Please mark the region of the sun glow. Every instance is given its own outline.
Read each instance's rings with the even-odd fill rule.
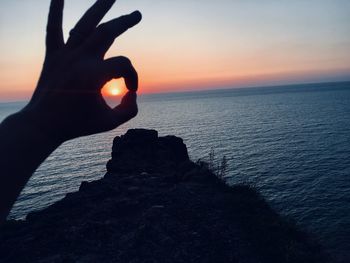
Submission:
[[[110,91],[111,95],[115,96],[120,95],[121,91],[120,91],[119,87],[113,87]]]
[[[105,84],[101,91],[104,96],[120,96],[125,88],[125,84],[123,79],[113,79]]]

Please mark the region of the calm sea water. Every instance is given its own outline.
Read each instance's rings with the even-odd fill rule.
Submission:
[[[24,190],[13,209],[10,218],[23,218],[28,212],[43,208],[65,196],[67,192],[76,191],[83,180],[97,180],[105,174],[105,165],[110,156],[113,138],[124,133],[130,128],[144,128],[157,129],[161,135],[173,134],[183,138],[188,147],[191,158],[195,160],[208,156],[210,149],[214,149],[218,160],[225,155],[229,163],[229,179],[231,183],[249,183],[257,187],[274,208],[294,221],[303,228],[309,231],[335,254],[339,261],[350,259],[350,82],[344,83],[299,85],[294,86],[256,88],[142,96],[139,100],[140,113],[134,120],[111,132],[70,141],[61,146],[41,165]],[[2,103],[0,107],[0,121],[9,114],[23,107],[24,103]]]

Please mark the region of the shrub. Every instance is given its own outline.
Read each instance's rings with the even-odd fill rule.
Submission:
[[[228,168],[228,164],[227,157],[225,156],[223,156],[220,162],[216,165],[215,151],[212,147],[209,153],[207,166],[210,171],[217,177],[221,180],[224,181],[225,181],[225,177],[227,176]]]

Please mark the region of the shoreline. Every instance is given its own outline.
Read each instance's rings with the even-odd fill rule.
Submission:
[[[250,187],[239,185],[230,187],[212,173],[204,163],[194,163],[189,160],[187,149],[180,138],[174,136],[158,137],[157,131],[147,130],[129,130],[126,135],[114,138],[112,158],[107,165],[107,173],[103,179],[88,183],[83,181],[78,192],[68,194],[65,198],[43,210],[29,214],[25,221],[10,221],[1,229],[0,240],[0,258],[7,262],[15,257],[22,257],[27,262],[61,262],[65,261],[100,262],[143,262],[147,259],[152,262],[314,262],[327,262],[327,254],[308,235],[289,223],[269,206],[259,193]]]

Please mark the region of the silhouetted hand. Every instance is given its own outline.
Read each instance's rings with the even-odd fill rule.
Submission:
[[[42,72],[36,89],[30,102],[23,110],[7,117],[0,125],[0,224],[5,220],[16,199],[32,175],[42,162],[62,143],[67,140],[82,136],[110,130],[134,117],[137,113],[136,94],[138,86],[138,76],[130,61],[124,57],[116,57],[104,60],[104,55],[112,44],[114,39],[141,20],[141,15],[138,11],[97,26],[105,14],[116,0],[98,0],[84,15],[71,32],[68,41],[64,43],[62,30],[63,0],[52,0],[50,10],[47,28],[46,47],[46,56]],[[112,109],[105,102],[100,91],[104,84],[111,79],[124,77],[129,92],[123,97],[120,105]]]
[[[137,11],[129,15],[123,16],[97,26],[109,9],[114,4],[115,0],[98,0],[85,14],[71,31],[68,41],[64,43],[62,28],[63,0],[52,0],[50,10],[47,28],[45,61],[39,82],[30,103],[20,112],[44,133],[54,140],[60,143],[76,137],[107,131],[113,129],[137,115],[136,92],[138,85],[138,76],[129,59],[122,57],[116,57],[104,60],[104,55],[117,37],[141,21],[141,14]],[[112,109],[105,102],[100,91],[104,84],[111,79],[124,77],[129,92],[123,97],[120,105]]]

